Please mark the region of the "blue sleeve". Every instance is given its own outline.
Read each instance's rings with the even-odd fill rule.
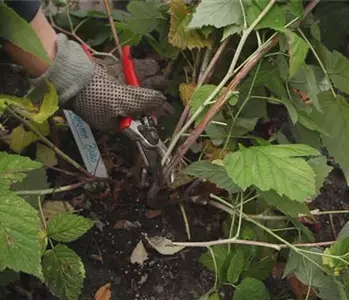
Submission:
[[[5,3],[10,7],[18,14],[28,22],[31,22],[35,16],[39,9],[41,5],[40,0],[5,0]]]

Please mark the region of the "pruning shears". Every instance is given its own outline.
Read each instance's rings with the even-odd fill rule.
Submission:
[[[119,118],[118,127],[118,131],[123,133],[136,143],[141,154],[145,166],[142,173],[141,185],[145,187],[145,180],[148,173],[150,172],[153,180],[147,195],[148,200],[148,204],[155,206],[156,200],[155,201],[156,196],[166,181],[170,184],[174,182],[174,172],[166,180],[162,173],[163,166],[168,164],[172,158],[167,158],[164,164],[162,162],[166,152],[167,152],[167,148],[159,136],[157,128],[157,121],[155,116],[149,115],[139,119],[134,119],[131,117],[125,117]],[[134,62],[132,58],[130,45],[123,48],[122,63],[124,76],[126,84],[134,86],[140,86],[141,84],[136,72]],[[83,43],[82,48],[92,60],[92,56],[88,48]]]
[[[157,128],[157,119],[153,116],[149,115],[139,119],[134,119],[130,117],[124,117],[119,119],[118,129],[132,140],[135,141],[141,154],[145,167],[143,171],[142,181],[144,182],[145,175],[150,171],[153,177],[153,186],[150,190],[154,190],[154,185],[159,186],[160,187],[163,183],[164,179],[161,171],[163,167],[161,163],[167,150],[165,145],[159,136]],[[125,81],[128,85],[137,86],[141,85],[140,81],[136,73],[134,62],[132,58],[130,46],[125,46],[123,49],[122,63]],[[171,174],[169,179],[169,183],[173,183],[175,175]],[[165,161],[165,165],[170,162],[170,157]]]

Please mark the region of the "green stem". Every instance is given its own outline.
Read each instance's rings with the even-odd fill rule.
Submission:
[[[185,226],[186,231],[188,239],[189,240],[191,240],[191,233],[189,224],[186,212],[183,204],[181,203],[178,205],[180,206],[180,210],[182,215]]]
[[[246,105],[250,99],[255,83],[258,74],[260,69],[261,63],[259,63],[257,67],[257,69],[255,73],[251,84],[249,90],[248,94],[244,100],[242,104],[238,110],[236,114],[233,118],[233,120],[229,133],[228,137],[223,148],[224,151],[228,145],[229,141],[231,137],[230,135],[232,134],[235,127],[236,122],[241,113],[243,109]]]
[[[15,193],[18,195],[24,196],[25,195],[36,195],[41,196],[45,195],[58,193],[62,192],[69,191],[76,189],[86,184],[86,181],[82,182],[80,182],[78,183],[65,186],[63,186],[55,188],[39,190],[32,190],[16,191]]]
[[[217,290],[218,286],[218,270],[219,272],[218,268],[217,263],[214,252],[209,246],[208,249],[211,255],[214,266],[215,272],[215,277],[214,288],[212,289]]]
[[[43,211],[40,197],[38,197],[38,205],[40,216],[46,232],[47,232],[47,227],[48,229],[47,225]],[[52,249],[54,248],[54,246],[52,241],[49,237],[48,240],[50,244]]]

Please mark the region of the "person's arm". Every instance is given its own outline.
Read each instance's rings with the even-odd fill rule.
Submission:
[[[41,41],[51,61],[53,61],[56,55],[56,42],[57,36],[54,30],[48,22],[43,12],[40,8],[40,1],[32,0],[28,1],[8,0],[4,2],[10,7],[29,23],[30,23],[36,33]],[[47,70],[49,65],[36,57],[27,52],[24,51],[15,45],[5,41],[4,45],[4,49],[17,64],[21,65],[28,74],[33,77],[37,77],[43,74]]]
[[[52,61],[50,65],[43,62],[38,58],[26,52],[9,42],[5,42],[5,49],[15,62],[22,66],[31,77],[31,83],[36,86],[44,80],[48,80],[54,84],[60,97],[60,106],[71,109],[93,127],[102,130],[116,129],[116,120],[117,116],[138,115],[157,109],[164,103],[165,98],[162,93],[154,90],[137,87],[126,86],[107,73],[106,69],[98,64],[88,56],[77,42],[70,40],[63,34],[56,34],[44,15],[43,11],[36,6],[39,1],[30,0],[28,1],[20,1],[24,5],[32,5],[31,9],[18,6],[17,11],[23,18],[23,14],[36,32]],[[38,10],[34,13],[29,14],[28,9],[32,11],[33,6]],[[33,19],[29,20],[32,15]]]

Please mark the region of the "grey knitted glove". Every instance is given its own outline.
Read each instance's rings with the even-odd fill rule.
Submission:
[[[65,35],[59,33],[57,41],[57,55],[54,61],[47,71],[39,78],[31,80],[34,85],[39,84],[43,79],[47,79],[55,85],[60,97],[60,102],[63,107],[71,109],[94,128],[101,130],[109,130],[116,129],[116,121],[118,116],[138,116],[160,107],[164,102],[165,98],[161,92],[150,89],[128,86],[121,82],[123,76],[119,77],[119,80],[109,74],[106,67],[95,61],[91,61],[78,43],[67,39]]]

